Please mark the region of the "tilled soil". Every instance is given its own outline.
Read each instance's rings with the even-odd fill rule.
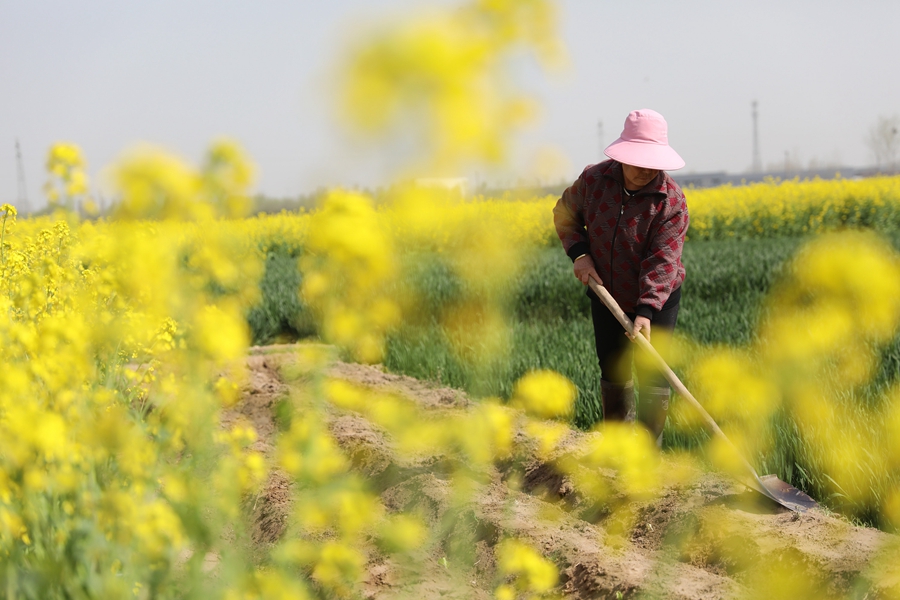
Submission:
[[[334,410],[329,421],[330,432],[358,472],[364,475],[388,512],[403,511],[421,515],[442,540],[408,561],[372,552],[362,589],[367,598],[491,598],[498,581],[494,546],[507,536],[524,540],[556,564],[561,576],[555,593],[566,598],[613,598],[646,597],[700,599],[747,597],[900,598],[900,539],[881,531],[855,526],[820,509],[798,514],[762,501],[756,494],[716,474],[693,468],[691,477],[668,483],[652,501],[631,503],[626,510],[632,517],[625,529],[611,520],[620,517],[591,504],[568,477],[555,468],[554,460],[540,461],[533,457],[501,464],[473,475],[473,492],[462,504],[452,497],[451,474],[459,472],[458,457],[441,455],[399,458],[386,434],[358,413]],[[248,359],[249,374],[240,403],[225,416],[225,425],[239,419],[253,424],[259,435],[255,448],[270,454],[277,431],[278,405],[292,390],[279,373],[297,358],[292,346],[253,348]],[[325,375],[413,399],[422,410],[442,415],[469,410],[476,404],[461,392],[383,371],[380,367],[332,362]],[[275,543],[284,535],[291,506],[291,482],[275,470],[260,495],[252,500],[253,540],[261,548]],[[570,431],[556,454],[572,451],[585,437],[602,434]],[[663,452],[663,470],[685,469],[684,459]],[[616,473],[598,470],[596,477],[615,478]]]

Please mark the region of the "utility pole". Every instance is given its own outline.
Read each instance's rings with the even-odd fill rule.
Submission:
[[[752,103],[753,137],[753,150],[752,169],[753,173],[760,173],[762,170],[762,164],[759,146],[758,129],[758,113],[757,108],[758,104],[755,99]]]
[[[603,155],[603,151],[605,150],[603,124],[601,119],[597,124],[598,132],[598,136],[600,147],[600,156],[602,161]]]
[[[16,150],[17,172],[17,211],[24,215],[30,213],[30,206],[28,201],[23,162],[19,142],[17,137],[15,141]]]

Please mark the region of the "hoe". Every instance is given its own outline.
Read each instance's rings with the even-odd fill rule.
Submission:
[[[741,483],[755,490],[780,505],[796,512],[804,512],[811,508],[818,506],[816,501],[803,492],[773,475],[759,476],[752,466],[729,440],[708,413],[694,397],[646,338],[638,334],[634,339],[638,346],[652,357],[671,385],[703,418],[710,430],[727,444],[741,460],[746,473]],[[633,334],[633,323],[603,286],[590,277],[589,284],[591,288],[622,325],[629,334]]]

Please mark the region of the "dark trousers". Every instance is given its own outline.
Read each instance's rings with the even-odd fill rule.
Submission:
[[[591,310],[595,336],[596,349],[603,380],[616,385],[624,385],[632,380],[632,368],[634,345],[625,334],[624,329],[611,312],[599,299],[591,295]],[[666,305],[655,315],[651,324],[651,335],[655,336],[657,332],[665,330],[670,336],[676,325],[679,303],[674,297],[675,303],[671,306]],[[669,387],[661,372],[642,368],[641,361],[636,362],[638,381],[641,388],[654,387]],[[633,322],[635,315],[628,312],[628,316]]]

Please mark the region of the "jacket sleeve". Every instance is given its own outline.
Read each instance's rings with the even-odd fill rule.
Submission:
[[[689,215],[685,198],[682,192],[676,196],[668,198],[667,202],[674,206],[665,213],[664,219],[650,242],[647,255],[641,262],[640,277],[640,296],[635,313],[652,319],[663,306],[673,291],[683,283],[684,269],[681,261],[684,242],[689,223]]]
[[[585,175],[583,172],[571,186],[565,190],[553,209],[554,224],[558,235],[567,254],[573,261],[582,254],[590,254],[590,247],[584,221]]]

